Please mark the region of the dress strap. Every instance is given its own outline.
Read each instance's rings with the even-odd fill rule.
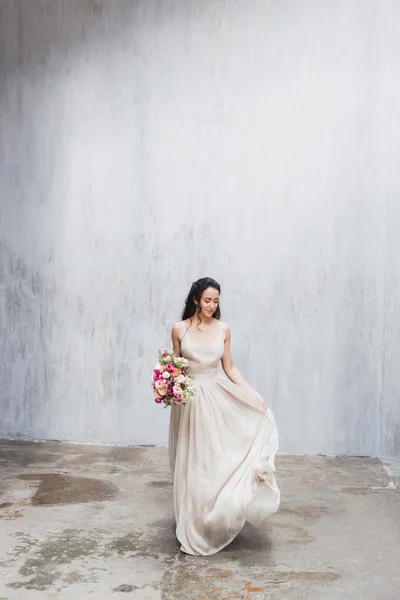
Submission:
[[[184,321],[182,321],[181,326],[181,342],[182,342],[186,335],[187,331],[186,325]]]

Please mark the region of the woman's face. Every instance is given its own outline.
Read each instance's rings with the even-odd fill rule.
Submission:
[[[218,307],[219,303],[219,292],[215,288],[209,287],[203,293],[200,302],[199,306],[200,312],[208,317],[212,317]]]

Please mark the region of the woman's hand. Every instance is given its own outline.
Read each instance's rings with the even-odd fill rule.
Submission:
[[[254,390],[256,395],[256,397],[260,404],[262,408],[266,411],[268,407],[267,406],[263,398],[259,393]]]

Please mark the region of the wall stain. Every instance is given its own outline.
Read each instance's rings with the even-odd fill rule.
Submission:
[[[99,18],[104,16],[106,7],[103,1],[99,0],[87,0],[84,2],[79,4],[80,8],[86,12],[87,12],[89,17]]]

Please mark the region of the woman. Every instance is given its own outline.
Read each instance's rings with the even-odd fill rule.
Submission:
[[[230,350],[231,336],[229,327],[220,322],[220,285],[212,279],[204,277],[193,284],[186,301],[181,321],[171,329],[174,354],[188,358],[196,386],[196,396],[188,406],[173,406],[171,411],[169,452],[173,481],[176,533],[183,553],[205,556],[215,554],[233,540],[247,521],[256,526],[279,508],[280,494],[274,475],[274,460],[278,445],[278,434],[273,415],[259,395],[245,380],[234,365]],[[218,374],[220,360],[228,380]]]

